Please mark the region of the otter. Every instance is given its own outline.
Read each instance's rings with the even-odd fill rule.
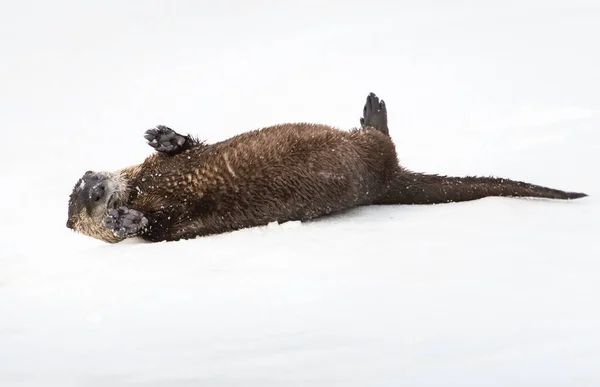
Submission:
[[[181,135],[169,127],[160,125],[145,132],[144,137],[155,152],[142,163],[113,172],[88,171],[77,181],[69,199],[67,228],[112,244],[136,236],[152,242],[187,239],[268,224],[272,222],[306,221],[359,206],[405,204],[431,204],[470,201],[490,196],[574,199],[585,197],[584,193],[568,192],[513,180],[493,177],[453,177],[413,172],[400,165],[389,131],[386,104],[371,92],[367,97],[359,127],[346,131],[326,125],[306,123],[286,123],[246,132],[220,142],[208,144],[190,135]]]

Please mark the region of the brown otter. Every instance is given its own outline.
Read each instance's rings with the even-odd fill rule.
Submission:
[[[572,199],[584,197],[583,193],[567,192],[508,179],[484,177],[450,177],[412,172],[399,165],[394,144],[388,133],[386,104],[371,92],[364,107],[361,128],[345,131],[324,125],[302,123],[277,125],[244,133],[224,141],[209,145],[189,136],[184,136],[163,125],[147,131],[145,137],[156,152],[140,164],[114,172],[86,172],[70,194],[67,228],[113,244],[133,235],[151,241],[172,241],[263,225],[276,221],[307,220],[359,206],[378,204],[432,204],[473,200],[489,196],[533,197],[559,199]]]

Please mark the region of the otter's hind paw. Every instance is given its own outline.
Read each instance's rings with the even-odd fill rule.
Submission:
[[[168,154],[175,154],[184,150],[188,138],[177,133],[172,129],[162,125],[160,125],[153,129],[147,130],[144,136],[150,146],[156,149],[156,151]]]
[[[363,109],[363,116],[360,120],[361,125],[363,128],[367,126],[372,127],[387,135],[389,135],[387,120],[387,112],[385,102],[377,97],[374,93],[370,93]]]
[[[148,223],[148,219],[140,212],[123,206],[110,211],[104,221],[104,225],[111,230],[118,238],[123,238],[137,235],[147,227]]]

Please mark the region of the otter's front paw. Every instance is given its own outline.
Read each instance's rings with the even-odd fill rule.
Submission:
[[[144,137],[148,140],[148,144],[154,148],[159,152],[170,154],[174,154],[183,150],[188,138],[175,132],[175,131],[163,125],[159,125],[154,129],[146,130]]]
[[[124,238],[137,235],[147,227],[148,223],[148,219],[140,212],[123,206],[110,211],[104,221],[104,225],[111,230],[112,230],[115,235],[120,238]]]

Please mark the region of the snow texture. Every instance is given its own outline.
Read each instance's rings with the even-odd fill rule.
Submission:
[[[0,386],[43,386],[413,386],[600,386],[600,245],[599,241],[600,89],[600,7],[597,1],[325,1],[199,2],[189,1],[101,2],[41,1],[4,3],[0,8],[0,121],[2,125],[2,185],[0,193]],[[137,163],[153,151],[144,140],[143,131],[162,124],[211,142],[263,126],[290,121],[320,122],[350,129],[358,125],[366,95],[373,90],[388,106],[390,131],[404,165],[418,171],[456,175],[496,175],[589,194],[587,199],[568,201],[493,198],[448,205],[367,207],[308,223],[277,224],[189,241],[149,244],[134,239],[112,246],[74,233],[65,227],[68,195],[85,170],[112,170]]]

